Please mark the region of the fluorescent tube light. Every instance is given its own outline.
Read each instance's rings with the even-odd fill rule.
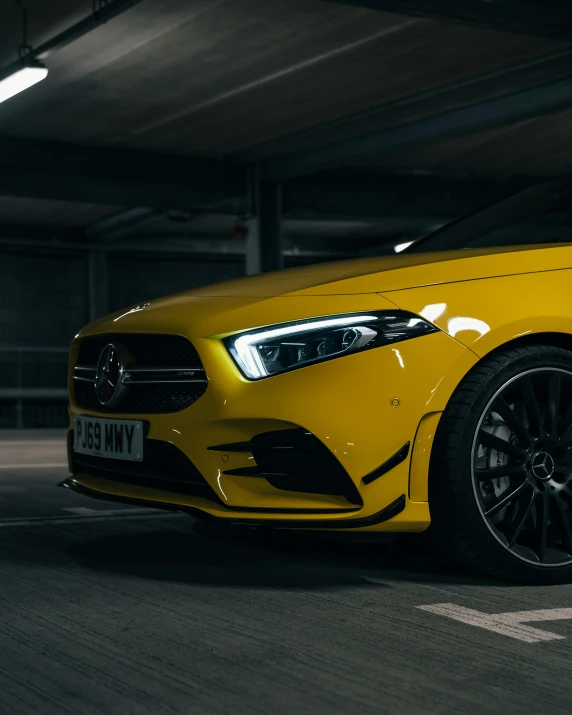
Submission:
[[[45,78],[48,73],[48,69],[41,65],[33,65],[24,67],[0,81],[0,102],[4,101],[32,86]]]

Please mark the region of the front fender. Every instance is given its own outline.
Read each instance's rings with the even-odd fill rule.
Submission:
[[[480,357],[517,338],[538,333],[551,333],[572,334],[572,270],[562,270],[477,280],[430,286],[391,292],[383,294],[401,308],[422,316]]]

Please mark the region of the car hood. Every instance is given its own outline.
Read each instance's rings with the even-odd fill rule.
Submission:
[[[308,266],[215,284],[187,292],[188,297],[259,297],[329,295],[347,295],[369,293],[382,293],[416,287],[516,274],[552,270],[567,267],[572,261],[572,247],[559,244],[544,246],[511,247],[430,253],[417,253],[375,258],[362,259]]]
[[[183,332],[191,337],[226,334],[234,331],[321,315],[369,310],[392,310],[402,302],[394,292],[410,288],[500,276],[556,270],[568,267],[572,262],[572,247],[539,247],[402,255],[325,264],[294,269],[226,282],[181,293],[122,310],[93,322],[81,331],[81,336],[104,332]]]

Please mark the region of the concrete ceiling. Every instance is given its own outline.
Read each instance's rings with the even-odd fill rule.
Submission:
[[[552,115],[533,118],[495,129],[440,142],[413,150],[391,154],[364,162],[368,165],[401,169],[414,165],[419,169],[450,173],[462,173],[484,177],[515,176],[525,176],[532,173],[537,177],[551,177],[570,174],[572,165],[572,109]]]
[[[335,242],[345,230],[349,244],[379,236],[382,242],[454,216],[504,192],[508,183],[567,173],[572,147],[568,131],[572,102],[572,55],[566,33],[569,12],[555,4],[515,0],[526,22],[511,26],[506,2],[473,0],[451,2],[282,0],[143,0],[107,23],[44,57],[51,72],[45,81],[0,106],[0,223],[87,228],[125,209],[148,206],[155,212],[119,236],[170,235],[174,221],[164,217],[169,208],[207,214],[202,223],[196,218],[177,227],[176,234],[208,235],[239,219],[247,207],[245,182],[239,172],[255,164],[285,182],[284,192],[298,197],[287,213],[286,235],[303,241],[320,235]],[[92,0],[25,0],[28,16],[28,42],[34,48],[90,15]],[[15,60],[21,40],[21,6],[14,0],[0,0],[0,66]],[[382,199],[395,176],[402,196],[397,214]],[[458,184],[449,206],[442,205],[449,191],[440,181]],[[322,193],[304,186],[306,174],[324,186]],[[470,123],[471,115],[484,118],[484,132]],[[435,198],[435,206],[428,212],[425,193]],[[362,166],[375,170],[364,183]],[[323,201],[329,186],[335,200]],[[332,220],[351,222],[333,226]]]
[[[6,135],[96,145],[117,146],[161,152],[214,157],[225,156],[294,132],[476,75],[486,73],[567,48],[564,43],[414,18],[315,0],[147,0],[46,59],[51,71],[47,81],[4,104],[0,113],[0,132]],[[10,37],[0,15],[0,48],[13,44],[14,54],[21,37],[14,28]],[[37,1],[29,6],[30,27],[43,27],[43,18],[33,22]],[[301,148],[297,142],[275,144],[279,152]],[[560,71],[572,70],[572,56]],[[78,3],[73,3],[74,12],[69,21],[76,21]],[[360,123],[355,129],[359,134],[368,128]],[[61,0],[50,5],[54,14]],[[33,32],[28,41],[37,44]],[[324,144],[337,135],[322,138]],[[61,6],[69,12],[69,1]]]

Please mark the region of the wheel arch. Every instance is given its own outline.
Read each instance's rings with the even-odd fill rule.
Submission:
[[[471,374],[480,368],[484,362],[492,358],[496,355],[516,347],[525,346],[546,346],[562,348],[572,353],[572,334],[564,332],[550,331],[528,333],[495,345],[491,345],[486,352],[481,352],[477,353],[473,350],[478,359],[466,369],[465,373],[460,377],[457,383],[450,392],[446,399],[446,403],[442,407],[441,412],[445,411],[450,403],[454,398],[459,387],[466,379],[470,378]]]
[[[516,337],[495,346],[490,346],[486,352],[478,354],[479,360],[474,367],[478,366],[483,360],[487,359],[496,354],[511,348],[526,345],[542,345],[562,348],[567,350],[572,353],[572,334],[566,332],[548,331],[529,333]]]

